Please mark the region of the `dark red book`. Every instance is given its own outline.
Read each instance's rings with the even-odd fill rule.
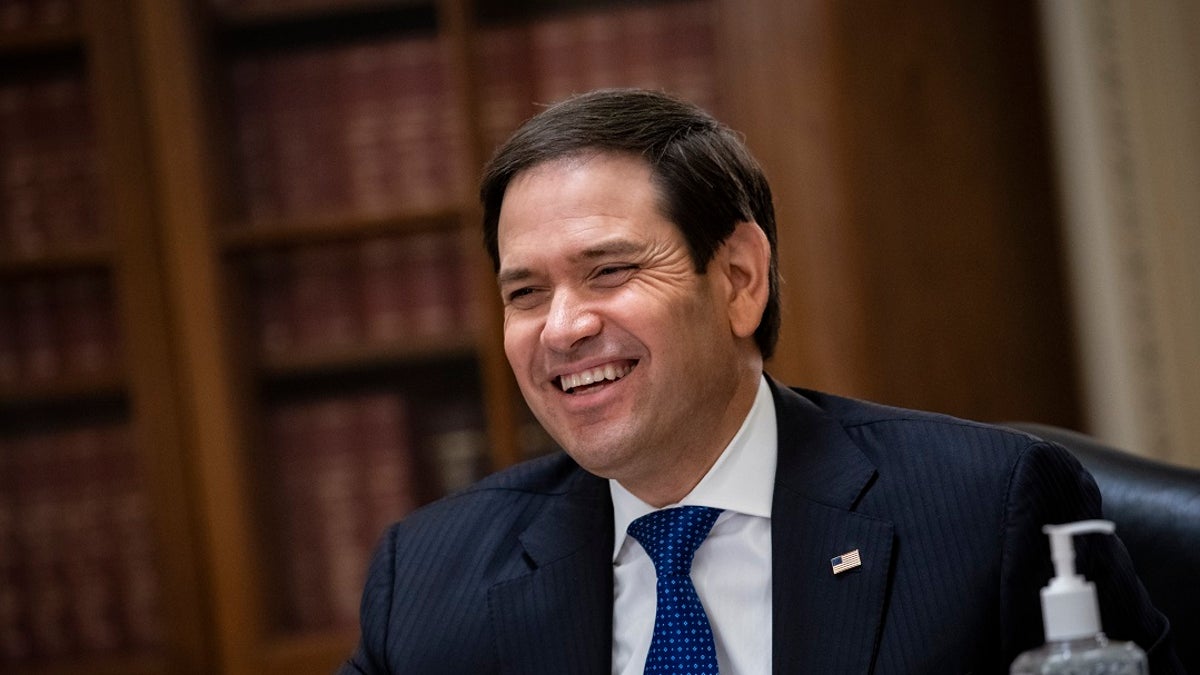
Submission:
[[[32,381],[46,381],[62,376],[63,363],[59,339],[58,314],[51,282],[43,278],[30,278],[16,281],[16,330],[18,346],[20,352],[22,378]]]
[[[533,54],[535,88],[534,93],[538,104],[549,104],[560,101],[582,91],[580,79],[583,65],[577,39],[576,21],[571,15],[546,17],[533,23],[530,30],[530,38]]]
[[[235,130],[236,161],[240,174],[240,197],[245,206],[245,211],[251,223],[277,220],[283,216],[282,191],[280,184],[279,152],[273,124],[272,109],[273,101],[271,84],[264,59],[247,57],[233,63],[231,74]]]
[[[11,385],[17,383],[21,376],[21,353],[18,338],[17,323],[19,319],[14,294],[15,289],[10,283],[0,283],[0,385]]]
[[[110,372],[116,368],[118,356],[118,339],[111,288],[104,274],[97,272],[81,272],[60,277],[56,280],[55,287],[61,348],[65,372],[88,374]]]
[[[24,580],[24,532],[20,525],[17,492],[18,482],[22,474],[22,459],[17,458],[22,449],[21,440],[8,437],[0,437],[0,665],[20,662],[29,658],[32,652],[31,638],[28,627],[28,604],[27,589]]]
[[[319,350],[342,347],[358,342],[362,337],[359,271],[357,250],[352,244],[339,243],[298,249],[291,254],[291,277],[294,282],[291,300],[298,344],[304,348]]]
[[[257,253],[249,262],[248,276],[250,287],[249,291],[254,309],[254,319],[261,353],[268,356],[285,354],[296,346],[297,340],[296,332],[297,328],[292,302],[293,279],[291,262],[286,252],[274,250]]]
[[[529,28],[525,23],[513,23],[485,27],[481,30],[475,58],[480,87],[482,126],[485,140],[489,149],[498,145],[535,112],[534,61]]]
[[[363,313],[364,332],[368,341],[376,343],[388,343],[412,334],[412,325],[415,305],[411,288],[407,288],[407,259],[405,251],[405,238],[398,236],[386,236],[364,240],[359,246],[359,256],[361,291],[361,305]]]
[[[119,596],[120,618],[124,636],[123,643],[135,652],[162,646],[164,619],[160,579],[148,496],[143,487],[140,465],[130,428],[125,425],[111,425],[103,428],[106,460],[112,468],[106,483],[106,516],[115,554],[112,567]]]

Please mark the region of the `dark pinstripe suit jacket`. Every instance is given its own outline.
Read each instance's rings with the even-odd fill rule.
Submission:
[[[778,414],[779,452],[772,520],[773,553],[774,673],[1002,673],[1019,652],[1042,642],[1038,591],[1051,574],[1043,525],[1099,516],[1099,497],[1094,482],[1066,451],[1026,435],[938,415],[884,407],[808,391],[786,389],[772,384]],[[362,641],[342,673],[451,674],[601,674],[610,672],[612,604],[612,511],[607,484],[559,453],[495,475],[468,490],[422,509],[388,531],[372,564],[362,604]],[[1163,617],[1151,607],[1118,540],[1092,535],[1079,543],[1079,569],[1098,585],[1104,625],[1110,637],[1135,640],[1151,653],[1155,672],[1178,672]],[[861,552],[862,567],[834,576],[829,559],[856,548]]]

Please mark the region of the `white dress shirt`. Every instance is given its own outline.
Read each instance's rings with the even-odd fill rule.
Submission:
[[[772,672],[771,532],[770,519],[777,454],[777,426],[772,393],[763,377],[751,409],[737,434],[695,488],[676,505],[696,505],[725,509],[694,556],[692,579],[712,627],[721,675],[755,675]],[[656,574],[652,561],[638,542],[626,533],[628,525],[637,518],[655,510],[614,481],[609,481],[614,510],[614,594],[612,672],[617,675],[642,675],[652,636],[656,604]]]

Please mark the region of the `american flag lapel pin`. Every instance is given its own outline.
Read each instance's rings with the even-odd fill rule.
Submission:
[[[859,549],[855,549],[844,554],[831,558],[832,573],[836,575],[848,570],[861,566],[861,562]]]

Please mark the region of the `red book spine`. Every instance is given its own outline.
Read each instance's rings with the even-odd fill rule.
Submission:
[[[447,335],[453,330],[456,311],[455,302],[455,287],[459,271],[452,261],[457,252],[457,241],[451,234],[443,231],[432,231],[412,235],[406,239],[404,251],[405,255],[406,285],[404,290],[412,299],[414,334],[430,337]]]
[[[468,151],[470,122],[465,114],[459,91],[452,80],[452,57],[448,54],[449,42],[442,40],[435,40],[432,52],[437,76],[434,98],[431,102],[433,114],[431,136],[435,161],[433,182],[436,188],[436,198],[443,203],[459,203],[465,198],[472,197],[476,167],[467,165],[466,156]]]
[[[35,381],[46,381],[61,376],[62,364],[54,296],[49,280],[36,278],[20,280],[17,285],[17,327],[23,377]]]
[[[88,184],[93,177],[89,166],[93,161],[94,145],[87,89],[83,79],[72,76],[49,79],[38,83],[34,90],[35,107],[42,136],[39,140],[39,170],[36,178],[41,222],[48,243],[61,247],[94,240],[100,231],[97,208],[84,200],[95,198],[94,186]]]
[[[0,158],[2,165],[3,204],[6,236],[10,251],[15,255],[29,256],[41,253],[46,247],[46,235],[39,213],[38,181],[40,168],[39,149],[39,127],[35,124],[37,113],[32,88],[24,83],[7,86],[0,101],[4,115],[4,145]]]
[[[77,132],[73,135],[69,134],[68,171],[65,193],[59,196],[67,201],[69,214],[67,218],[71,225],[71,230],[67,235],[71,243],[101,242],[111,230],[111,224],[104,220],[102,209],[98,208],[100,201],[100,169],[94,119],[91,103],[92,93],[86,80],[77,80],[71,91],[71,97],[66,116],[68,126]]]
[[[311,192],[308,213],[299,212],[294,215],[307,215],[311,213],[325,215],[346,213],[350,206],[350,188],[347,149],[344,131],[345,100],[339,97],[341,74],[338,69],[341,63],[340,50],[317,50],[305,56],[303,67],[306,75],[303,80],[305,88],[300,97],[300,102],[308,112],[309,120],[306,126],[311,135],[315,163],[303,168]]]
[[[21,355],[17,327],[19,319],[12,286],[5,284],[0,284],[0,385],[9,385],[17,383],[20,379],[21,369]]]
[[[281,618],[286,628],[309,628],[325,625],[331,612],[327,598],[322,589],[323,566],[315,534],[318,515],[311,493],[316,467],[312,459],[317,441],[313,434],[315,426],[314,404],[282,404],[270,412],[268,419],[268,444],[279,480],[273,510],[279,541],[279,555],[283,568]]]
[[[24,571],[24,548],[19,524],[20,518],[17,500],[17,488],[20,475],[17,455],[20,450],[20,441],[0,437],[0,665],[19,662],[28,658],[32,653],[26,613],[28,605],[27,589],[23,579]]]
[[[437,95],[441,85],[436,67],[436,43],[426,38],[413,38],[389,44],[387,77],[399,85],[395,95],[388,103],[394,109],[389,127],[391,146],[394,153],[394,170],[401,199],[400,206],[406,209],[430,208],[443,204],[435,174],[437,161],[431,139],[438,102]]]
[[[117,359],[117,333],[113,313],[114,309],[108,281],[102,273],[89,273],[85,272],[62,277],[57,280],[56,287],[58,298],[59,325],[61,333],[61,349],[65,365],[64,370],[84,374],[101,373],[115,368]]]
[[[534,59],[532,52],[529,28],[523,22],[489,27],[482,30],[478,49],[475,55],[476,65],[480,75],[484,135],[489,147],[497,146],[534,113],[534,75],[532,66]]]
[[[413,311],[411,300],[412,296],[405,287],[405,264],[404,239],[394,236],[367,239],[360,244],[361,292],[365,335],[370,342],[382,343],[397,340],[409,334]]]
[[[315,471],[311,476],[317,518],[313,524],[316,528],[318,539],[317,555],[324,563],[323,593],[329,598],[331,613],[327,620],[331,626],[350,627],[356,624],[359,596],[362,586],[362,569],[357,538],[361,511],[356,507],[361,486],[355,471],[359,442],[359,421],[356,401],[351,398],[333,398],[319,403],[315,413],[314,448]]]
[[[600,88],[621,86],[623,64],[620,57],[621,41],[621,28],[619,16],[615,11],[600,11],[578,16],[574,21],[573,32],[577,35],[580,70],[580,81],[578,85],[581,91],[591,90]]]
[[[660,41],[665,47],[665,53],[659,62],[667,88],[683,98],[714,112],[719,104],[718,88],[716,81],[716,12],[713,3],[705,1],[687,2],[671,9],[671,20],[662,23],[666,33]]]
[[[296,333],[300,346],[311,349],[324,349],[342,347],[357,342],[361,337],[361,328],[359,296],[359,269],[356,249],[347,243],[300,249],[292,254],[294,287],[292,303],[297,324]]]
[[[104,427],[104,447],[108,448],[106,461],[112,464],[112,472],[108,492],[107,518],[116,553],[113,568],[120,594],[121,622],[124,629],[126,645],[136,650],[153,649],[163,643],[163,609],[149,506],[142,484],[139,462],[130,429],[122,424]]]
[[[354,211],[379,216],[394,208],[393,187],[388,181],[388,120],[390,107],[380,98],[379,89],[387,90],[381,81],[386,69],[384,48],[376,44],[364,44],[349,48],[340,54],[340,98],[344,105],[343,142],[347,159],[347,174],[349,182],[349,201]]]
[[[625,57],[624,77],[628,86],[655,89],[663,89],[663,84],[658,64],[662,48],[656,41],[662,39],[663,23],[667,20],[660,9],[653,7],[633,7],[621,12],[619,21],[624,38],[622,51]]]
[[[256,255],[250,262],[251,293],[255,310],[255,319],[261,353],[268,356],[285,354],[296,345],[296,321],[291,295],[293,284],[290,261],[287,254],[279,251],[265,251]]]
[[[418,500],[416,489],[410,413],[406,400],[398,394],[385,392],[362,396],[359,402],[361,457],[358,479],[365,488],[364,527],[359,533],[359,549],[364,553],[360,567],[365,572],[370,552],[384,529],[416,507]]]
[[[26,436],[19,451],[15,470],[19,534],[24,561],[24,579],[28,611],[27,615],[31,654],[36,657],[53,658],[65,656],[71,651],[71,638],[67,631],[69,623],[68,592],[62,568],[65,551],[62,542],[64,521],[63,502],[66,496],[62,484],[63,471],[67,469],[62,459],[62,443],[60,435],[43,433]]]
[[[475,332],[485,319],[486,307],[478,289],[484,287],[484,283],[479,277],[480,271],[474,264],[475,258],[468,254],[465,247],[471,245],[458,233],[450,233],[447,264],[447,282],[451,285],[450,302],[455,330],[466,333]]]
[[[466,487],[481,477],[485,461],[486,437],[483,427],[482,414],[477,402],[465,400],[440,402],[429,414],[432,433],[431,443],[442,491],[448,493]]]
[[[53,27],[64,26],[75,17],[76,11],[75,0],[32,0],[33,10],[31,20],[36,26]]]
[[[0,6],[0,32],[13,32],[25,29],[32,23],[31,18],[33,0],[5,0]]]
[[[267,76],[271,93],[271,108],[270,121],[275,148],[278,152],[278,166],[282,213],[285,218],[307,218],[328,213],[334,210],[330,202],[330,169],[324,165],[328,157],[321,131],[322,117],[320,98],[328,93],[321,88],[329,84],[328,69],[329,60],[316,52],[296,52],[277,56],[268,62]]]
[[[232,70],[233,96],[236,120],[236,149],[241,178],[240,188],[250,222],[277,220],[282,214],[280,179],[278,139],[273,128],[273,106],[275,102],[267,64],[260,58],[245,58],[235,63]]]
[[[532,25],[530,38],[533,48],[533,57],[535,77],[535,97],[538,103],[548,104],[560,101],[579,91],[582,67],[577,42],[575,19],[569,16],[545,18]]]
[[[73,633],[80,651],[93,654],[114,651],[120,646],[120,630],[118,601],[115,586],[113,539],[106,525],[105,510],[108,482],[104,480],[112,450],[107,447],[112,435],[106,427],[89,426],[66,433],[67,472],[65,481],[68,495],[67,510],[68,522],[63,547]]]

